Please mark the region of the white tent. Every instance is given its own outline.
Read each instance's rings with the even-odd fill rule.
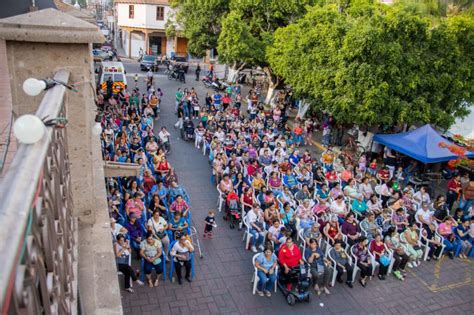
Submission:
[[[474,138],[474,106],[473,104],[470,108],[470,114],[462,119],[456,119],[456,120],[452,127],[449,129],[447,133],[451,135],[456,135],[458,134],[462,136],[466,139],[469,140],[473,140]]]

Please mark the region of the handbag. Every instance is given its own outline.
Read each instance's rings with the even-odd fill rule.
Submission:
[[[386,255],[384,255],[380,256],[380,260],[379,258],[380,264],[381,264],[386,267],[389,266],[390,262],[391,262],[390,258]]]

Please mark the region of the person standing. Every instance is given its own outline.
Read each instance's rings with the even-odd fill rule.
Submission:
[[[446,203],[448,207],[449,212],[452,208],[454,203],[458,198],[460,196],[462,187],[461,186],[461,181],[460,183],[461,176],[458,174],[449,181],[448,184],[447,198]]]
[[[176,94],[175,93],[176,100],[175,109],[176,113],[178,111],[178,107],[182,101],[184,95],[182,91],[181,92],[181,88],[178,88]]]
[[[199,81],[199,77],[201,69],[200,66],[199,62],[197,65],[197,67],[195,71],[196,77],[196,81]]]
[[[171,257],[172,255],[176,273],[177,279],[179,284],[182,285],[182,268],[185,267],[185,278],[188,282],[192,282],[191,275],[192,262],[191,261],[191,255],[194,251],[194,248],[190,241],[187,238],[185,234],[180,234],[178,238],[179,239],[174,245],[171,251]]]
[[[153,73],[151,69],[149,69],[147,73],[147,86],[152,86],[153,84]]]
[[[139,87],[138,86],[138,82],[139,78],[138,74],[135,74],[134,77],[135,88]]]
[[[467,215],[469,211],[469,208],[473,205],[474,201],[474,180],[470,180],[464,187],[462,192],[462,196],[460,204],[460,208],[463,210],[465,215]]]
[[[124,286],[126,291],[133,293],[133,289],[131,287],[130,279],[131,279],[140,285],[144,284],[137,277],[133,269],[129,264],[131,252],[129,241],[124,238],[126,237],[122,234],[117,234],[117,241],[114,245],[114,249],[115,253],[117,268],[124,276]]]
[[[166,151],[166,153],[169,153],[170,151],[170,134],[167,130],[166,127],[162,127],[161,130],[158,135],[162,144]]]

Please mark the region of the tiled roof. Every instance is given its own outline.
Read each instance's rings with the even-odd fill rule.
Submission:
[[[170,1],[166,0],[114,0],[114,3],[136,4],[147,4],[164,5],[168,5]]]

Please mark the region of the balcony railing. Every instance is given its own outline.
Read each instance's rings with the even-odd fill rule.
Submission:
[[[0,221],[2,225],[0,232],[0,251],[1,255],[0,282],[0,307],[3,314],[77,314],[77,223],[72,216],[71,186],[67,145],[67,128],[47,127],[46,133],[40,141],[31,145],[19,144],[16,154],[8,170],[0,184]],[[46,92],[36,114],[40,118],[68,117],[64,103],[65,90],[63,86],[57,85]],[[67,82],[70,74],[62,69],[54,77],[57,81]]]

